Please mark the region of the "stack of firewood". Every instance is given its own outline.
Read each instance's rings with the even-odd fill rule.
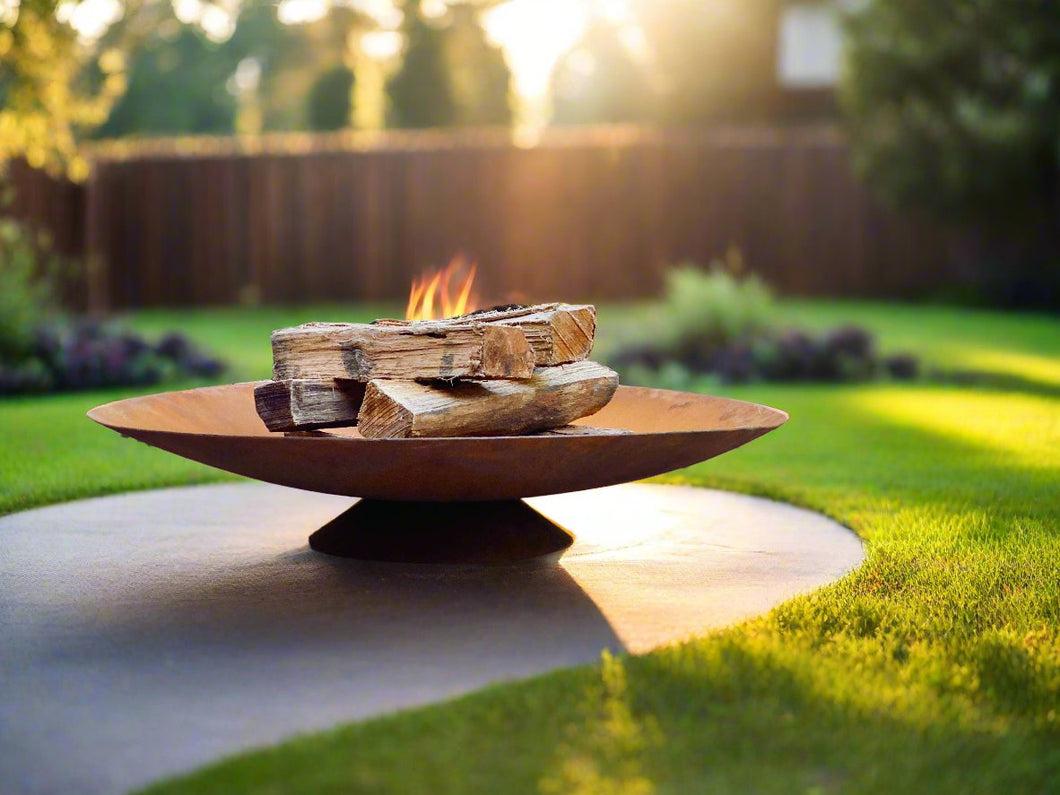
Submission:
[[[616,372],[586,359],[594,343],[596,312],[592,305],[549,304],[523,307],[504,307],[444,320],[416,321],[378,320],[372,324],[312,323],[272,333],[274,380],[255,388],[256,411],[271,431],[299,432],[356,425],[365,438],[508,435],[544,432],[583,433],[567,424],[596,412],[610,401],[619,383]]]

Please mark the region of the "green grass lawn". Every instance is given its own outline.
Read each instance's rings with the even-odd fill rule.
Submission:
[[[737,451],[675,474],[668,479],[763,494],[823,511],[855,529],[868,543],[868,561],[841,582],[785,604],[763,618],[675,647],[488,689],[453,702],[341,728],[226,761],[150,790],[165,793],[534,792],[595,793],[786,792],[1060,792],[1060,321],[1042,317],[866,304],[785,303],[785,316],[813,328],[854,319],[879,332],[885,350],[914,350],[939,367],[986,370],[997,377],[979,388],[927,384],[826,386],[758,385],[723,390],[729,395],[782,407],[792,415],[788,426]],[[223,475],[120,438],[84,420],[82,411],[117,393],[0,402],[0,512],[101,491],[218,479]],[[268,371],[267,330],[306,317],[350,317],[337,308],[294,313],[269,310],[137,314],[135,324],[149,331],[177,325],[237,363],[236,378],[257,378]],[[601,329],[620,325],[639,309],[602,310]]]

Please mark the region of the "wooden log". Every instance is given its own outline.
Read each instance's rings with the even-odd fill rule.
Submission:
[[[299,431],[330,427],[355,425],[365,391],[365,383],[346,380],[304,380],[297,379],[271,382],[255,387],[254,394],[257,412],[270,431]]]
[[[535,365],[540,366],[552,366],[586,359],[593,348],[596,325],[596,308],[591,305],[576,305],[553,303],[481,311],[455,318],[451,322],[474,322],[507,327],[517,326],[523,330],[534,353]],[[375,325],[390,327],[407,327],[416,321],[378,320]]]
[[[373,380],[368,384],[359,419],[360,434],[367,438],[407,438],[412,437],[514,435],[563,426],[575,419],[595,413],[611,399],[618,385],[618,376],[614,371],[594,362],[584,361],[549,367],[538,367],[527,381],[491,381],[432,384],[411,381]]]
[[[585,437],[630,435],[634,432],[627,429],[582,425],[566,425],[528,434],[528,436],[539,437]],[[285,436],[317,438],[321,437],[342,438],[363,438],[358,429],[351,427],[334,427],[336,428],[285,432]]]
[[[536,433],[532,435],[551,437],[580,437],[632,435],[632,431],[627,429],[582,425],[565,425]]]
[[[372,379],[427,379],[488,378],[527,379],[533,374],[534,356],[524,332],[519,327],[491,325],[470,320],[412,321],[401,325],[373,324],[313,323],[272,332],[274,380],[305,379],[319,380],[347,379],[365,382]]]

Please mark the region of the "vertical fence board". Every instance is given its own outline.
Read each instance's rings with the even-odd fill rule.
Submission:
[[[17,196],[8,212],[50,232],[59,252],[100,262],[70,293],[75,302],[114,307],[232,303],[257,296],[268,302],[402,299],[413,276],[460,253],[479,261],[482,299],[638,299],[658,293],[665,266],[684,260],[706,262],[723,254],[730,245],[741,248],[747,265],[785,293],[906,298],[940,289],[968,274],[969,248],[937,228],[897,216],[874,202],[850,174],[848,148],[832,131],[755,129],[706,131],[594,130],[555,131],[534,148],[517,148],[501,135],[478,132],[394,136],[365,145],[323,136],[300,152],[266,143],[251,153],[235,146],[196,154],[150,149],[130,156],[98,154],[88,188],[49,178],[16,163],[8,171]]]

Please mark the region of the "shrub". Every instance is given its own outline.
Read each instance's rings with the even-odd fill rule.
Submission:
[[[1013,0],[932,0],[866,0],[852,5],[847,17],[846,66],[839,94],[848,129],[855,169],[874,192],[901,210],[927,213],[963,231],[972,245],[971,282],[989,303],[1046,307],[1060,307],[1060,116],[1060,58],[1060,6],[1055,2],[1017,2]]]
[[[816,337],[798,330],[786,330],[774,333],[758,348],[759,354],[756,361],[759,377],[773,381],[854,381],[869,380],[880,373],[880,363],[875,351],[875,343],[871,334],[860,327],[847,325]]]
[[[890,376],[897,380],[912,380],[918,377],[920,369],[918,360],[915,357],[908,354],[896,354],[885,359],[884,364]]]
[[[55,301],[52,279],[59,265],[58,259],[51,255],[49,241],[45,235],[33,235],[22,225],[10,218],[0,218],[0,361],[15,359],[26,355],[32,343],[35,326],[52,315]]]
[[[658,309],[662,325],[643,334],[639,340],[622,345],[607,359],[627,383],[648,383],[681,389],[697,375],[712,375],[727,383],[741,383],[758,380],[781,381],[860,381],[887,375],[896,379],[916,378],[919,370],[915,356],[904,354],[881,361],[871,334],[864,329],[850,324],[820,335],[776,327],[776,305],[769,287],[755,276],[741,276],[739,257],[730,254],[726,263],[716,262],[706,271],[689,266],[678,267],[667,275],[665,297]]]
[[[50,253],[47,239],[30,233],[16,221],[0,218],[0,394],[74,390],[127,385],[148,385],[176,377],[216,377],[225,369],[222,363],[206,355],[181,334],[170,333],[153,345],[131,331],[94,320],[64,318],[58,310],[53,283],[62,261]]]
[[[730,254],[725,261],[716,261],[706,270],[687,264],[667,272],[664,302],[665,320],[663,335],[669,343],[686,350],[692,359],[709,357],[712,352],[740,339],[752,339],[767,330],[772,324],[776,309],[772,293],[757,276],[742,276],[739,255]]]
[[[91,320],[79,320],[74,322],[55,321],[38,325],[27,355],[15,360],[0,360],[0,394],[54,391],[67,391],[120,386],[145,386],[180,377],[215,378],[224,371],[223,363],[205,354],[182,334],[170,333],[154,345],[127,329]]]

